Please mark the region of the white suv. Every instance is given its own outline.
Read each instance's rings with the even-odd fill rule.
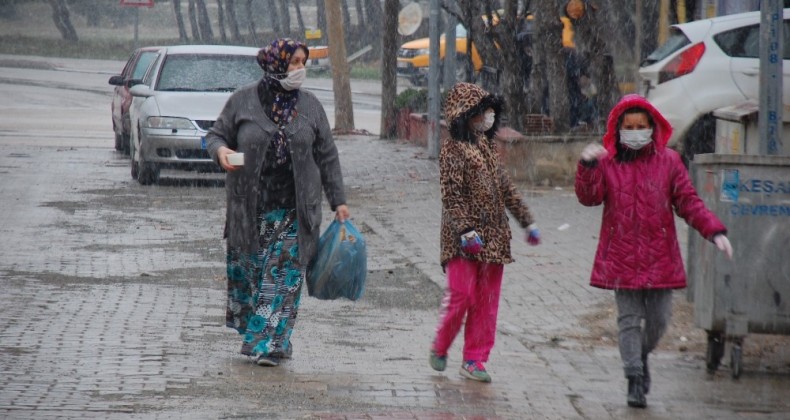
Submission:
[[[641,93],[656,106],[672,125],[674,130],[669,142],[670,146],[681,151],[686,160],[691,160],[696,153],[710,153],[714,151],[715,122],[711,111],[750,99],[757,100],[759,89],[759,52],[760,12],[749,12],[673,25],[668,40],[644,60],[639,71],[642,80]],[[790,104],[790,9],[784,9],[783,43],[783,104]]]

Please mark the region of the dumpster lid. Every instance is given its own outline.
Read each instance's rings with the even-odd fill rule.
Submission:
[[[713,111],[713,116],[720,119],[739,122],[743,122],[756,119],[759,109],[759,103],[753,100],[749,100],[740,103],[719,108]]]
[[[759,111],[759,102],[756,100],[747,100],[736,104],[723,107],[714,110],[712,114],[715,118],[737,122],[741,122],[756,121]],[[783,107],[783,122],[790,122],[790,106],[786,104]]]

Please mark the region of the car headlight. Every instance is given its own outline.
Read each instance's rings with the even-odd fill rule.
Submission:
[[[143,126],[144,128],[163,129],[196,129],[189,119],[172,117],[161,117],[151,116],[153,117],[148,117]]]

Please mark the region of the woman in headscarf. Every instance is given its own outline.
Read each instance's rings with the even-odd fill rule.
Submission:
[[[540,236],[531,213],[500,163],[493,139],[498,127],[503,105],[502,97],[491,94],[474,84],[458,83],[448,93],[445,105],[445,118],[449,125],[450,138],[443,139],[439,158],[442,205],[440,262],[447,274],[448,287],[441,308],[439,324],[430,350],[429,363],[434,370],[443,371],[446,367],[448,351],[460,329],[464,326],[463,360],[460,370],[461,375],[472,380],[489,383],[492,379],[485,366],[495,340],[497,315],[504,265],[513,261],[510,250],[511,234],[506,209],[513,215],[521,227],[527,230],[526,240],[533,245],[540,243]]]
[[[338,154],[324,109],[313,93],[300,89],[306,74],[305,66],[309,52],[305,44],[287,38],[277,40],[260,50],[257,59],[264,72],[262,79],[256,84],[239,89],[229,99],[219,117],[207,135],[208,152],[226,172],[227,203],[225,233],[227,244],[227,298],[226,325],[237,330],[244,337],[240,353],[253,357],[259,366],[277,366],[283,358],[289,358],[292,351],[290,340],[296,320],[306,270],[316,251],[320,232],[322,189],[338,220],[342,222],[349,217]],[[236,153],[243,153],[243,165],[232,165],[228,158]]]
[[[582,150],[575,181],[575,191],[580,204],[587,206],[604,205],[598,246],[591,276],[591,286],[613,290],[618,311],[619,347],[625,375],[628,381],[627,405],[644,409],[650,386],[648,356],[657,345],[667,328],[671,317],[672,290],[686,287],[686,277],[675,228],[675,213],[731,258],[732,248],[726,235],[727,229],[713,212],[709,210],[698,196],[678,153],[666,147],[673,128],[657,109],[642,96],[631,94],[623,97],[609,114],[603,145],[591,144]]]

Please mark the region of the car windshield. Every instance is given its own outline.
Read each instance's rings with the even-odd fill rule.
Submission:
[[[156,90],[175,91],[232,91],[240,87],[257,81],[262,76],[262,71],[258,64],[255,56],[238,55],[194,54],[173,54],[166,57],[161,70]]]
[[[662,60],[690,43],[690,40],[678,29],[673,26],[670,30],[670,34],[666,42],[654,51],[639,64],[642,67],[648,66]]]

